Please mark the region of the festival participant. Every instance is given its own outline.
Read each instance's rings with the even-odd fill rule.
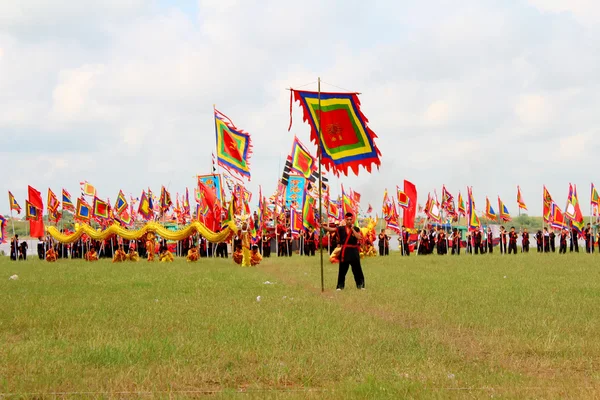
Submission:
[[[567,242],[569,233],[567,229],[562,229],[561,234],[560,232],[559,247],[559,254],[566,254],[567,246]]]
[[[147,254],[147,261],[152,262],[154,261],[156,248],[155,250],[156,243],[155,242],[156,237],[154,233],[149,231],[146,235],[146,239],[145,246]]]
[[[584,230],[584,235],[586,247],[586,253],[593,253],[594,251],[594,237],[592,228],[590,223],[588,223],[586,228]]]
[[[492,254],[493,252],[494,243],[493,242],[493,232],[491,227],[488,227],[487,234],[487,248],[489,253]]]
[[[127,259],[130,261],[137,262],[139,259],[139,255],[135,248],[134,243],[136,243],[132,241],[129,247],[129,251],[127,255]]]
[[[461,234],[461,233],[457,228],[453,228],[452,237],[451,235],[452,243],[452,247],[451,254],[454,255],[460,255]]]
[[[553,229],[551,232],[550,230],[549,239],[550,251],[554,253],[555,251],[555,239],[556,235]]]
[[[91,246],[89,250],[85,255],[85,260],[88,261],[92,262],[93,261],[98,261],[98,254],[94,246]]]
[[[523,229],[522,238],[522,252],[528,253],[529,251],[529,245],[530,243],[529,234],[526,227]]]
[[[421,232],[419,239],[419,242],[417,254],[420,255],[424,255],[428,254],[429,246],[429,237],[425,229],[424,228]]]
[[[42,236],[41,235],[38,239],[37,247],[37,251],[39,259],[42,260],[44,259],[46,254],[45,247],[45,242]]]
[[[288,230],[284,236],[287,256],[291,257],[293,254],[293,236],[290,229],[288,229]]]
[[[167,246],[163,246],[165,247],[162,247],[162,251],[160,252],[159,259],[160,262],[171,262],[174,260],[174,256],[173,255],[169,250]]]
[[[537,251],[538,253],[543,252],[543,235],[541,230],[538,230],[535,236],[536,240]]]
[[[378,236],[378,244],[379,254],[380,256],[389,255],[389,238],[385,232],[385,229],[381,229],[381,231],[379,235]]]
[[[401,254],[404,256],[410,256],[410,249],[409,245],[410,239],[410,234],[405,226],[403,225],[401,229],[402,229],[400,239],[401,237],[401,246],[402,246],[401,250]]]
[[[476,229],[473,233],[474,246],[474,250],[475,254],[479,254],[477,253],[481,250],[482,244],[482,234],[480,230],[478,229]]]
[[[550,252],[550,237],[547,226],[546,228],[545,226],[543,229],[543,250],[545,253]]]
[[[466,253],[468,254],[472,253],[472,236],[470,231],[468,230],[467,229],[466,236]]]
[[[252,248],[251,252],[250,259],[251,266],[255,266],[259,264],[262,260],[263,258],[261,254],[259,253],[258,249],[259,249],[257,245],[253,245]]]
[[[19,246],[19,236],[15,235],[11,241],[10,248],[10,259],[14,261],[18,260]]]
[[[443,228],[438,226],[437,229],[437,254],[440,255],[444,255],[447,253],[447,249],[446,234]]]
[[[518,235],[515,231],[515,227],[511,227],[511,229],[508,235],[509,239],[508,252],[508,254],[511,254],[511,252],[516,255],[517,253],[517,243]]]
[[[578,241],[579,233],[576,228],[573,227],[571,231],[570,240],[571,238],[570,245],[570,252],[579,252],[579,248]]]
[[[199,252],[197,247],[191,247],[188,251],[187,256],[187,258],[186,256],[188,262],[193,262],[198,261],[199,257]]]
[[[248,216],[244,214],[241,218],[241,225],[237,227],[239,228],[238,234],[241,244],[241,253],[242,257],[239,263],[235,260],[239,258],[239,253],[234,260],[235,262],[239,264],[243,267],[251,267],[251,254],[250,250],[251,244],[251,235],[248,224],[247,220]]]
[[[45,257],[47,262],[56,262],[57,258],[57,256],[56,252],[52,246],[51,245],[47,251],[46,250]]]
[[[27,260],[27,254],[28,244],[26,240],[22,241],[19,247],[19,259],[22,260]]]
[[[354,214],[349,212],[345,214],[345,224],[336,228],[331,228],[323,223],[322,226],[329,232],[337,231],[338,236],[341,244],[340,259],[337,285],[336,290],[343,290],[345,287],[345,278],[350,266],[358,289],[365,289],[365,280],[361,265],[359,251],[359,243],[362,239],[362,235],[358,227],[353,227],[354,219]]]
[[[310,227],[305,242],[305,255],[314,256],[315,256],[316,246],[317,241],[315,232],[314,228]]]
[[[500,253],[502,254],[506,254],[507,252],[507,233],[503,225],[500,228],[500,232],[499,236],[500,240]]]
[[[242,264],[243,256],[242,248],[241,246],[236,248],[232,255],[232,258],[235,263],[239,265]]]
[[[262,236],[261,240],[262,252],[263,257],[270,257],[271,249],[271,241],[272,239],[270,235],[266,234],[266,231]]]
[[[115,252],[113,258],[113,263],[118,262],[123,262],[127,260],[127,255],[124,250],[121,244],[118,249]]]

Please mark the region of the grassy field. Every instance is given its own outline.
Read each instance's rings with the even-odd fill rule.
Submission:
[[[209,260],[191,264],[180,260],[171,264],[125,263],[66,261],[50,264],[36,260],[17,263],[0,259],[0,394],[34,397],[59,393],[109,398],[137,397],[142,394],[183,398],[213,393],[221,397],[238,396],[239,390],[255,398],[273,397],[324,398],[355,397],[398,398],[498,397],[509,398],[598,398],[600,394],[600,255],[578,254],[536,254],[509,256],[414,257],[393,256],[363,260],[367,291],[356,291],[351,272],[347,278],[346,291],[334,291],[338,266],[325,264],[326,293],[321,293],[318,258],[267,259],[256,268],[240,268],[230,260]],[[15,273],[19,280],[8,280]]]

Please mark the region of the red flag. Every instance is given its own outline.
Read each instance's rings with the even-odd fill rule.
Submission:
[[[44,236],[44,224],[42,219],[43,209],[43,203],[41,193],[34,188],[28,185],[28,192],[29,202],[35,207],[39,209],[36,220],[30,220],[30,236],[39,238]]]
[[[407,208],[403,208],[403,225],[407,228],[414,229],[414,225],[416,213],[417,201],[417,193],[416,186],[412,183],[404,179],[404,192],[406,196],[410,199],[409,204]]]

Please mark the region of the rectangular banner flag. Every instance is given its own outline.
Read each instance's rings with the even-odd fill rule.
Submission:
[[[299,176],[289,176],[288,183],[286,190],[285,197],[285,202],[286,208],[294,207],[298,210],[302,210],[303,206],[306,182],[306,178]]]

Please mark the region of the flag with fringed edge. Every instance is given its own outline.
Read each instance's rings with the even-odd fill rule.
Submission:
[[[368,121],[360,109],[360,101],[357,93],[336,93],[301,91],[290,89],[290,122],[289,131],[292,125],[292,108],[294,100],[299,102],[303,111],[303,119],[311,126],[311,140],[317,145],[323,166],[337,176],[341,173],[347,175],[350,168],[357,176],[361,165],[370,173],[374,164],[378,169],[381,164],[380,158],[381,154],[374,141],[377,136],[367,125]],[[320,125],[316,122],[320,120]]]
[[[71,200],[71,196],[67,190],[63,189],[62,190],[62,209],[65,210],[74,212],[75,210],[75,206]]]
[[[252,151],[251,139],[249,134],[237,128],[229,118],[215,108],[214,113],[216,134],[217,152],[217,163],[230,171],[238,174],[250,180],[251,175],[249,162]]]
[[[39,213],[39,209],[29,202],[29,200],[25,200],[26,215],[26,219],[31,221],[32,220],[37,220],[38,218]]]
[[[78,219],[85,222],[89,222],[91,218],[92,214],[92,209],[90,205],[83,199],[78,197],[77,202],[77,206],[75,216]]]
[[[495,220],[496,220],[498,216],[497,215],[490,202],[488,197],[486,197],[486,210],[485,215],[488,219]]]
[[[302,143],[295,136],[294,140],[290,157],[291,157],[292,163],[291,167],[293,171],[297,172],[303,176],[308,179],[311,175],[315,169],[316,165],[314,157],[310,153]]]

